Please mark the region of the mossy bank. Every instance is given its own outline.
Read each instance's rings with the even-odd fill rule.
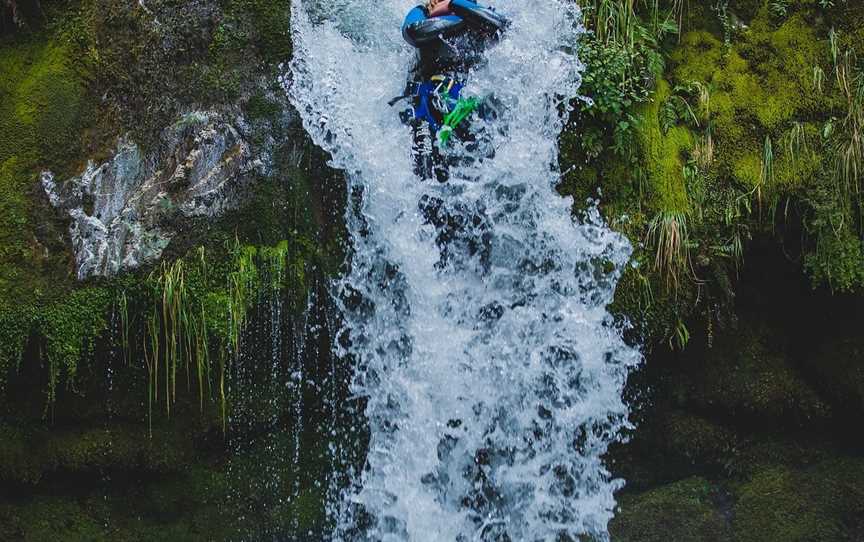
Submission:
[[[326,157],[312,146],[279,93],[280,64],[291,57],[288,1],[202,2],[190,7],[162,1],[124,3],[85,0],[45,2],[0,38],[0,285],[0,540],[213,540],[319,532],[323,527],[322,481],[328,469],[320,427],[301,418],[326,411],[314,382],[329,359],[304,341],[330,343],[323,303],[310,308],[308,302],[342,263],[344,190],[339,176],[325,165]],[[243,118],[249,146],[268,148],[269,168],[256,174],[240,205],[216,220],[201,220],[179,225],[159,264],[118,276],[77,281],[66,217],[52,207],[38,179],[48,169],[61,180],[80,175],[89,161],[100,163],[113,153],[119,138],[136,142],[145,153],[158,148],[161,131],[186,112],[201,110]],[[241,352],[246,342],[280,345],[255,356]],[[297,363],[309,380],[293,383]],[[291,488],[288,495],[273,493],[274,486]]]
[[[862,233],[857,119],[862,81],[857,56],[862,44],[858,3],[790,0],[628,4],[624,2],[588,2],[585,90],[594,103],[578,105],[561,143],[564,177],[559,190],[574,197],[578,208],[592,196],[612,225],[625,231],[635,246],[634,266],[625,273],[613,307],[630,324],[631,337],[644,343],[647,360],[628,385],[637,427],[628,443],[617,446],[610,455],[613,472],[627,480],[611,530],[613,540],[857,540],[864,515],[859,482],[864,471],[864,444],[854,426],[864,411],[860,398],[862,299]]]

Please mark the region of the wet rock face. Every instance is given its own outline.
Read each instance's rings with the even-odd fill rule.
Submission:
[[[111,276],[156,261],[177,233],[197,218],[215,218],[241,204],[243,190],[258,172],[264,172],[268,158],[255,154],[240,129],[244,124],[241,118],[232,123],[218,114],[197,112],[186,115],[165,131],[160,149],[146,156],[134,142],[121,140],[113,157],[100,165],[89,163],[84,174],[60,183],[49,170],[42,173],[41,183],[53,206],[66,212],[72,220],[69,229],[79,279],[95,276]]]

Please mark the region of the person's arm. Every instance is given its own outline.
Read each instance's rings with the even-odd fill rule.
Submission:
[[[452,12],[474,26],[479,26],[491,31],[498,32],[503,31],[509,24],[508,20],[491,9],[481,5],[472,0],[451,0],[449,6]]]
[[[414,47],[420,47],[438,39],[443,35],[447,35],[462,30],[466,24],[464,19],[455,15],[449,15],[429,18],[425,7],[417,6],[410,11],[406,17],[402,27],[402,33],[405,40]]]

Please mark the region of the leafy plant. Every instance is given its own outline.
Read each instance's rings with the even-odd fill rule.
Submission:
[[[727,48],[731,46],[732,36],[734,28],[728,9],[729,0],[717,0],[712,9],[717,15],[723,30],[724,39],[724,43]]]
[[[683,350],[689,342],[690,338],[690,333],[685,323],[680,318],[676,324],[672,334],[669,340],[669,346],[673,349]]]
[[[772,0],[769,4],[769,9],[772,14],[773,15],[778,18],[782,18],[787,16],[789,9],[789,0]]]
[[[689,241],[687,224],[688,220],[686,213],[673,211],[659,212],[649,223],[646,239],[646,244],[654,248],[654,269],[666,278],[667,287],[677,289],[681,276],[689,273],[690,267]]]

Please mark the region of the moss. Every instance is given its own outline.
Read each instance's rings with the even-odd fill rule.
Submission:
[[[228,0],[225,8],[227,23],[216,30],[212,48],[217,52],[233,49],[239,50],[248,45],[254,46],[258,54],[268,61],[276,63],[283,62],[290,58],[292,49],[290,30],[290,2],[286,0]],[[241,28],[250,32],[240,32]],[[244,23],[248,20],[248,26]]]
[[[813,87],[813,69],[828,62],[827,41],[816,36],[813,26],[800,13],[790,17],[778,29],[771,24],[767,9],[763,7],[759,12],[750,29],[728,49],[716,38],[704,31],[687,32],[682,38],[681,44],[671,53],[673,81],[677,84],[698,81],[711,86],[711,109],[720,162],[719,169],[732,174],[736,181],[751,187],[760,178],[757,174],[762,143],[767,135],[777,141],[793,121],[810,119],[830,112],[834,104]],[[794,180],[786,175],[781,180]]]
[[[73,291],[66,297],[52,304],[45,309],[40,318],[40,328],[47,342],[46,356],[49,367],[49,402],[53,401],[56,387],[60,378],[65,378],[67,385],[74,388],[78,364],[107,326],[106,318],[113,294],[108,290],[95,287],[90,287]]]
[[[282,114],[283,110],[281,105],[269,99],[260,92],[250,97],[245,106],[245,110],[248,117],[251,121],[268,120],[272,120],[278,117],[278,115]]]
[[[73,500],[54,497],[39,497],[24,507],[17,509],[20,515],[19,530],[19,539],[25,542],[33,542],[50,540],[60,542],[78,542],[82,540],[97,542],[112,540],[100,519],[90,514],[86,507]]]
[[[864,463],[859,459],[838,459],[825,462],[809,469],[795,470],[784,467],[774,467],[763,470],[733,490],[737,501],[734,508],[733,525],[734,539],[738,542],[759,542],[770,540],[797,542],[830,540],[839,542],[857,540],[864,525]]]
[[[756,187],[762,181],[763,173],[763,165],[762,158],[754,152],[749,152],[732,161],[732,176],[735,181],[746,187]]]
[[[673,540],[706,542],[728,540],[728,530],[723,517],[713,502],[713,490],[709,482],[701,478],[689,478],[637,495],[625,495],[620,498],[620,510],[610,525],[610,533],[613,540],[624,542],[664,542]]]
[[[38,173],[41,168],[51,168],[59,172],[68,172],[75,167],[74,159],[80,153],[81,139],[77,136],[85,124],[85,111],[89,105],[83,78],[84,68],[76,60],[76,49],[64,40],[59,32],[29,35],[17,41],[0,42],[0,135],[0,307],[21,305],[20,300],[35,301],[47,297],[68,285],[67,259],[64,254],[51,254],[44,235],[52,229],[52,217],[43,215],[45,208],[39,197]]]
[[[670,53],[670,59],[674,65],[672,72],[678,81],[701,81],[710,82],[724,62],[724,47],[722,42],[706,31],[691,31],[684,33],[681,37],[679,45]]]
[[[683,174],[685,153],[691,148],[693,139],[689,129],[675,125],[664,135],[660,125],[660,107],[671,94],[670,84],[663,80],[658,80],[657,89],[651,101],[640,110],[641,123],[638,128],[638,133],[645,172],[649,180],[653,208],[665,212],[686,212],[690,208]]]
[[[665,417],[663,425],[663,441],[662,446],[671,454],[682,455],[694,464],[725,468],[729,467],[735,460],[741,445],[740,439],[734,432],[703,417],[676,411]]]
[[[31,434],[23,429],[5,423],[0,425],[0,479],[28,484],[35,483],[39,481],[45,472],[34,458],[38,451],[32,448]]]
[[[121,472],[142,472],[155,475],[179,472],[187,464],[192,454],[190,434],[197,432],[188,426],[157,427],[152,437],[139,426],[114,422],[109,428],[91,429],[84,428],[70,429],[51,429],[44,427],[28,427],[5,424],[0,424],[0,436],[4,437],[0,444],[0,480],[31,486],[39,485],[46,477],[59,473],[65,476],[76,474],[90,474],[107,470]]]

